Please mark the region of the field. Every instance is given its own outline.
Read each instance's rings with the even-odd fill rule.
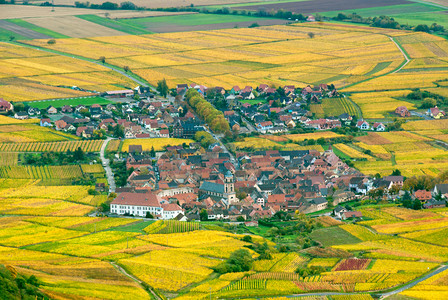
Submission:
[[[304,24],[295,26],[274,26],[254,28],[244,28],[182,33],[173,33],[124,37],[65,40],[57,40],[56,44],[50,46],[43,41],[35,40],[28,43],[95,59],[102,55],[108,58],[108,63],[119,66],[129,66],[134,73],[154,84],[165,77],[169,86],[179,83],[199,82],[208,86],[219,85],[229,89],[234,85],[257,85],[263,82],[270,84],[281,85],[286,81],[299,86],[324,82],[333,83],[338,87],[355,82],[394,70],[403,60],[401,53],[388,37],[375,31],[365,33],[366,28],[334,26],[323,26],[316,24]],[[201,20],[199,15],[152,18],[151,23],[162,18],[170,18],[182,26],[205,23],[207,19]],[[143,29],[147,21],[140,19],[119,22],[133,24]],[[388,66],[381,70],[371,72],[377,65],[389,61]],[[355,63],[349,56],[354,52],[359,53]],[[308,37],[308,31],[315,34],[314,40]],[[361,47],[358,42],[361,39],[365,40]]]
[[[85,92],[72,89],[74,85],[90,91],[99,91],[114,90],[125,87],[134,87],[134,83],[125,77],[96,64],[79,60],[69,57],[33,50],[12,44],[0,43],[0,50],[3,52],[0,56],[0,63],[1,69],[9,71],[0,72],[0,86],[2,90],[1,97],[7,100],[16,102],[49,99],[54,99],[94,95],[92,92]]]
[[[269,11],[274,10],[278,10],[282,9],[288,11],[305,14],[320,12],[324,12],[337,10],[352,9],[350,10],[356,9],[372,7],[377,7],[401,4],[408,4],[409,2],[405,0],[378,0],[373,3],[368,1],[347,0],[338,0],[334,1],[326,0],[315,0],[313,1],[305,1],[280,3],[276,4],[264,4],[239,7],[237,8],[241,9],[254,10],[256,11],[261,9]]]
[[[445,136],[442,132],[435,130],[428,130],[432,127],[428,127],[426,131],[400,132],[388,132],[370,133],[366,136],[356,138],[360,143],[354,143],[355,147],[366,150],[370,150],[377,160],[360,161],[355,162],[355,166],[363,172],[372,175],[379,173],[384,175],[389,174],[395,169],[400,169],[405,176],[428,174],[433,176],[443,171],[448,169],[448,165],[445,162],[448,152],[434,142],[434,138],[440,139]],[[413,128],[434,122],[435,127],[439,121],[416,121],[405,124],[404,127]]]
[[[318,145],[302,146],[292,143],[287,137],[283,136],[265,136],[267,137],[260,138],[252,137],[244,138],[245,141],[235,142],[230,145],[237,151],[242,150],[248,151],[255,150],[267,150],[271,149],[278,150],[309,150],[314,149],[319,151],[323,151],[322,146]],[[282,143],[275,141],[280,139],[281,140],[286,139],[286,143]]]
[[[359,242],[360,240],[354,236],[353,236],[346,231],[338,227],[330,227],[314,231],[312,234],[312,238],[318,241],[325,247],[336,245],[345,244],[351,244]]]
[[[184,143],[188,145],[195,141],[188,139],[166,138],[153,138],[149,139],[125,139],[122,145],[121,151],[125,152],[129,152],[129,145],[141,145],[144,151],[151,151],[153,146],[155,151],[163,151],[168,146],[176,146],[184,144]]]
[[[93,104],[105,105],[113,102],[101,97],[83,97],[81,98],[75,98],[56,100],[42,101],[28,102],[27,105],[40,109],[42,109],[46,108],[50,105],[51,105],[57,108],[60,108],[65,105],[77,106],[78,105],[84,105],[89,106]]]
[[[87,217],[86,214],[95,208],[88,193],[89,186],[60,186],[38,185],[40,180],[24,179],[0,179],[0,214],[7,215],[0,218],[0,235],[2,242],[0,249],[0,263],[10,265],[22,273],[37,276],[41,282],[41,288],[50,295],[62,298],[77,298],[89,296],[95,299],[127,299],[120,294],[141,299],[150,299],[149,295],[138,285],[124,275],[116,266],[120,266],[159,293],[181,299],[208,299],[211,292],[212,298],[268,296],[276,296],[310,292],[340,291],[352,293],[350,299],[366,299],[362,293],[395,287],[421,276],[448,259],[448,254],[443,246],[434,245],[432,240],[445,234],[446,228],[426,229],[437,224],[442,227],[447,218],[439,210],[419,212],[397,207],[384,207],[380,209],[360,208],[364,215],[371,219],[354,225],[331,222],[331,227],[314,230],[310,237],[326,246],[326,256],[312,256],[294,252],[281,253],[273,252],[272,259],[256,259],[250,271],[218,275],[212,270],[234,251],[252,243],[242,241],[243,236],[223,231],[203,230],[199,223],[170,221],[143,222],[139,220],[101,217]],[[312,268],[319,267],[324,269],[320,274],[299,276],[294,270],[305,267]],[[98,167],[91,165],[81,165],[83,171],[96,172]],[[408,233],[396,237],[394,228],[407,228]],[[261,236],[252,235],[253,241],[261,244],[265,241]],[[405,293],[415,293],[423,288],[418,285]],[[249,250],[255,259],[258,254]],[[384,233],[386,227],[391,234]],[[441,275],[433,279],[445,278]]]
[[[77,141],[48,142],[27,142],[25,141],[13,143],[0,143],[0,151],[5,152],[43,152],[47,151],[58,152],[65,152],[68,150],[74,151],[79,147],[86,152],[99,152],[104,141],[102,140],[85,140],[83,141],[79,140]]]

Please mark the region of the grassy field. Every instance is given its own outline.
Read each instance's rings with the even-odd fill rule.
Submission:
[[[135,26],[131,24],[127,24],[127,23],[120,20],[116,20],[105,18],[95,15],[80,15],[82,16],[77,16],[77,17],[103,26],[112,28],[119,31],[132,35],[148,34],[153,33],[147,30],[143,29],[139,26]]]
[[[323,228],[315,231],[310,235],[314,240],[318,241],[325,247],[327,247],[335,245],[352,244],[360,242],[360,240],[346,231],[338,227],[331,227],[327,228]]]
[[[322,14],[330,17],[334,17],[341,13],[348,15],[348,14],[355,13],[363,17],[374,17],[383,15],[390,16],[394,16],[398,14],[408,14],[410,18],[421,13],[432,12],[443,11],[443,9],[438,7],[421,3],[412,3],[410,4],[392,5],[388,6],[367,8],[358,9],[344,10],[329,12],[323,12]]]
[[[53,38],[69,38],[69,36],[64,35],[54,31],[41,27],[35,25],[24,20],[20,19],[9,19],[8,22],[10,22],[25,28],[30,29],[39,33],[41,33],[49,36]]]
[[[59,108],[65,105],[69,105],[73,106],[82,105],[91,106],[89,105],[96,104],[105,105],[113,102],[111,101],[101,97],[83,97],[81,98],[75,98],[55,100],[44,101],[28,102],[27,103],[28,106],[34,107],[40,109],[44,109],[51,105],[57,108]]]

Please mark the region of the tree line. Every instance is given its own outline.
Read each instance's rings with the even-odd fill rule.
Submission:
[[[189,89],[186,94],[185,98],[187,102],[196,112],[209,126],[212,131],[220,133],[230,131],[230,127],[228,122],[225,118],[223,113],[215,108],[215,107],[201,96],[197,90],[193,89]]]

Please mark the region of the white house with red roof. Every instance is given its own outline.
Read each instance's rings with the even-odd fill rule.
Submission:
[[[359,120],[357,123],[357,127],[362,130],[369,130],[370,128],[370,126],[368,122],[364,120]]]
[[[435,119],[439,119],[445,116],[445,112],[441,110],[436,106],[434,108],[430,108],[427,113],[428,115]]]
[[[152,193],[140,193],[122,192],[111,202],[111,212],[120,215],[131,215],[145,217],[149,213],[156,218],[163,219],[173,219],[180,213],[184,212],[182,208],[179,205],[170,203],[162,204],[165,201],[159,196]]]
[[[375,122],[373,125],[373,129],[376,131],[385,131],[386,129],[385,125],[384,124],[379,122]]]

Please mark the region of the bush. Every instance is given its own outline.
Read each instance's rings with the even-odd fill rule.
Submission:
[[[214,268],[215,272],[223,274],[225,273],[249,271],[251,268],[253,263],[253,259],[249,251],[245,249],[240,249],[231,253],[230,257],[224,262],[220,264]]]

